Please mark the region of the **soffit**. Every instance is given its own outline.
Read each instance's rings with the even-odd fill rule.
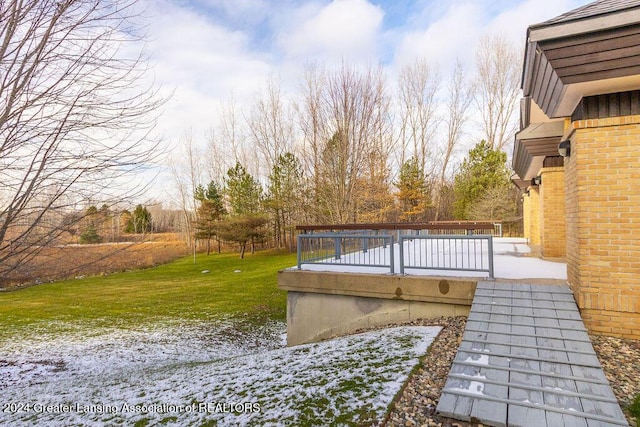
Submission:
[[[535,176],[541,167],[545,157],[558,155],[558,145],[564,133],[564,120],[556,120],[554,121],[539,123],[533,123],[516,134],[513,160],[512,165],[514,170],[522,180],[529,180]]]
[[[595,95],[640,89],[640,3],[620,0],[593,3],[549,21],[529,27],[524,61],[522,87],[525,96],[530,96],[549,118],[570,116],[583,96]]]

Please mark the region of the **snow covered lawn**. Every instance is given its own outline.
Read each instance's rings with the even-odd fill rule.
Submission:
[[[122,330],[101,331],[80,329],[63,335],[51,336],[43,332],[0,343],[0,425],[24,426],[103,425],[290,425],[359,424],[383,419],[390,402],[439,331],[441,327],[400,327],[345,337],[321,343],[285,348],[282,341],[285,325],[275,322],[246,334],[229,323],[194,323],[169,324],[132,331]]]

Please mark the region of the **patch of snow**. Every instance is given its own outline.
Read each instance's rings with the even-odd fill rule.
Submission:
[[[488,367],[489,363],[489,355],[473,354],[472,354],[466,358],[464,362],[472,362],[478,364],[487,365]]]
[[[464,373],[464,372],[457,374],[459,375],[471,378],[485,379],[486,381],[487,377],[486,376],[482,374],[478,371],[479,372],[475,372],[472,374]]]
[[[131,425],[138,423],[177,425],[199,425],[213,422],[219,425],[282,425],[328,424],[339,416],[358,424],[382,419],[389,404],[441,328],[437,327],[401,327],[355,335],[324,342],[287,348],[280,348],[284,324],[274,324],[252,334],[235,334],[230,323],[208,324],[192,322],[171,324],[137,330],[78,331],[56,336],[41,334],[0,343],[0,389],[5,403],[13,403],[14,412],[0,412],[0,425],[24,426],[39,425]]]
[[[528,254],[532,252],[530,246],[529,248],[527,239],[523,238],[494,238],[494,254],[508,254],[512,253],[523,254]]]
[[[449,388],[450,390],[461,391],[478,395],[484,395],[484,388],[485,384],[483,382],[462,380],[460,384],[453,388]]]

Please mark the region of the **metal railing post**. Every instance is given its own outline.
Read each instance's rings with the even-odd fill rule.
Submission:
[[[399,249],[400,269],[400,274],[404,276],[404,236],[400,235],[402,236],[399,236]]]
[[[393,274],[394,274],[394,267],[395,269],[394,262],[394,238],[392,234],[390,237],[390,245],[389,249],[390,253],[390,273]]]
[[[488,236],[488,246],[489,268],[489,277],[490,279],[494,279],[494,264],[493,243],[493,238],[492,236]]]
[[[301,270],[301,266],[302,262],[301,258],[302,252],[302,242],[303,238],[302,235],[298,235],[297,238],[297,266],[298,270]]]
[[[334,240],[334,248],[335,258],[336,260],[340,260],[341,256],[341,241],[340,243],[341,238],[339,237],[335,237]]]

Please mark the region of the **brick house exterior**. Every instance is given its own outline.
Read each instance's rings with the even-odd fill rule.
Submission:
[[[586,325],[592,332],[640,339],[640,3],[628,0],[600,0],[528,29],[522,85],[524,97],[521,104],[521,131],[516,135],[513,164],[517,176],[514,182],[524,191],[523,200],[525,235],[544,257],[567,259],[568,280]]]

